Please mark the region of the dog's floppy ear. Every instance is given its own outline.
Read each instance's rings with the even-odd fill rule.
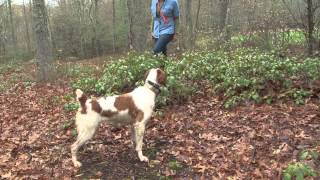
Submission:
[[[157,69],[157,79],[156,79],[158,84],[162,85],[166,85],[166,75],[164,71],[160,69]]]
[[[144,80],[146,80],[150,71],[151,70],[149,70],[145,72],[144,76]]]

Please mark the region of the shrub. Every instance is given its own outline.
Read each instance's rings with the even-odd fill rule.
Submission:
[[[310,97],[312,92],[302,84],[309,84],[320,79],[320,59],[306,59],[302,61],[296,58],[282,58],[273,52],[266,52],[256,49],[244,48],[240,48],[229,52],[220,51],[214,52],[191,52],[185,53],[178,59],[158,57],[148,54],[139,55],[135,54],[129,54],[125,57],[105,64],[102,76],[98,79],[82,78],[73,87],[81,88],[88,91],[93,91],[99,94],[106,95],[117,94],[130,91],[136,86],[143,84],[143,75],[149,69],[165,65],[165,70],[167,74],[167,86],[163,88],[161,95],[157,100],[158,104],[166,104],[174,102],[180,102],[189,98],[196,90],[200,88],[199,83],[203,81],[212,86],[213,93],[220,95],[224,98],[225,107],[230,107],[243,102],[251,101],[260,103],[265,101],[270,103],[275,99],[286,97],[294,99],[297,104],[303,104],[305,98]]]
[[[120,93],[127,89],[131,89],[135,86],[142,83],[143,78],[146,71],[152,68],[160,66],[160,61],[164,61],[163,58],[158,59],[150,55],[142,55],[128,54],[128,56],[112,62],[105,65],[102,77],[98,80],[95,86],[95,90],[100,94],[107,94]]]
[[[283,172],[283,179],[286,180],[291,180],[295,178],[297,180],[303,180],[305,176],[306,177],[316,177],[317,175],[315,171],[309,166],[305,164],[301,163],[295,163],[288,165],[288,166]]]
[[[144,84],[144,75],[149,69],[153,68],[157,68],[165,64],[165,70],[167,74],[167,82],[166,87],[163,87],[159,98],[157,98],[157,104],[163,105],[169,103],[173,102],[168,100],[182,101],[188,97],[192,92],[193,88],[192,88],[185,83],[181,73],[183,69],[183,66],[173,60],[173,59],[160,56],[154,56],[150,54],[136,55],[138,54],[128,54],[128,56],[112,62],[106,64],[102,76],[95,85],[95,91],[99,94],[108,95],[117,94],[130,91],[135,87]]]

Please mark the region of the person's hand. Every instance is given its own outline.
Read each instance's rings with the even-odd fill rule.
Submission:
[[[177,40],[177,33],[175,33],[173,37],[172,42],[176,42]]]
[[[154,40],[155,38],[154,34],[155,33],[151,32],[151,37],[150,35],[151,40]]]

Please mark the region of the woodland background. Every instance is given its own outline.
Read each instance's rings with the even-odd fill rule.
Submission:
[[[245,34],[247,40],[243,42],[245,46],[250,46],[268,48],[293,48],[297,46],[305,47],[309,54],[319,51],[319,33],[320,20],[319,1],[293,0],[268,0],[264,1],[258,0],[179,0],[181,10],[179,40],[172,48],[175,53],[177,48],[181,51],[191,49],[211,49],[218,46],[216,42],[241,41]],[[151,27],[150,0],[60,0],[47,2],[46,13],[48,20],[48,27],[53,49],[53,54],[57,59],[74,58],[80,59],[96,57],[112,53],[122,53],[132,49],[140,52],[152,50],[152,42],[150,34]],[[36,49],[32,12],[32,2],[28,0],[17,2],[10,0],[1,0],[0,5],[0,59],[4,61],[11,58],[26,59],[33,57]],[[301,36],[301,43],[292,44],[290,39],[296,38],[296,36]],[[289,33],[293,30],[299,32]]]
[[[150,0],[0,0],[0,174],[0,179],[158,179],[164,180],[177,179],[317,179],[320,173],[320,0],[179,0],[180,10],[180,25],[176,41],[169,44],[169,57],[154,56],[152,52]],[[72,165],[69,146],[76,140],[75,114],[79,107],[74,92],[78,87],[91,96],[104,96],[129,92],[139,85],[143,85],[145,71],[155,67],[163,67],[167,75],[167,84],[156,99],[155,113],[148,124],[144,140],[144,154],[150,158],[149,164],[140,162],[131,144],[129,127],[115,128],[102,123],[93,139],[80,150],[79,157],[84,166],[78,170]]]

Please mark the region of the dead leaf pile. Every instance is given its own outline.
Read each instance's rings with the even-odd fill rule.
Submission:
[[[148,125],[145,140],[144,152],[151,160],[150,164],[140,163],[130,141],[129,128],[111,128],[104,124],[99,129],[95,137],[80,152],[80,158],[85,166],[79,170],[74,168],[70,159],[70,146],[75,138],[72,134],[73,124],[69,127],[63,126],[71,123],[74,113],[64,112],[63,105],[69,102],[63,97],[68,94],[72,94],[72,90],[66,85],[45,84],[39,85],[35,84],[27,85],[20,83],[9,91],[0,95],[1,136],[0,141],[0,173],[2,178],[9,178],[20,177],[37,179],[42,178],[84,178],[82,177],[109,179],[119,179],[137,177],[143,177],[147,179],[157,179],[161,176],[171,176],[175,178],[209,178],[224,179],[230,177],[241,179],[275,179],[281,177],[281,171],[288,163],[296,160],[298,151],[307,148],[314,148],[319,150],[320,130],[319,102],[310,102],[303,106],[279,103],[271,105],[248,105],[229,110],[221,109],[221,103],[214,97],[199,95],[184,105],[168,107],[164,112],[164,116],[155,116]]]

